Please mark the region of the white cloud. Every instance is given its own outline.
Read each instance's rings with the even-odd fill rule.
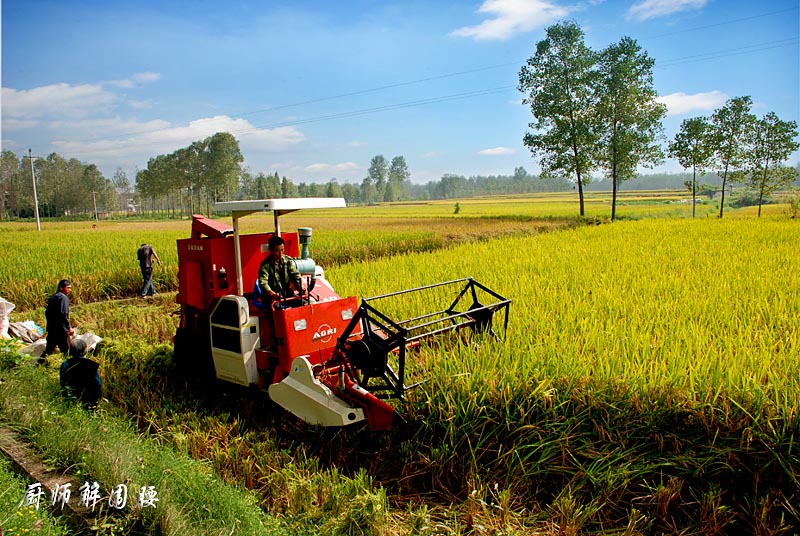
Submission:
[[[327,171],[331,169],[331,165],[326,163],[315,163],[305,167],[304,169],[306,172],[313,173]]]
[[[514,154],[516,152],[515,149],[507,147],[494,147],[496,148],[485,149],[478,152],[479,155],[487,155],[491,156],[506,155]]]
[[[37,120],[23,119],[19,119],[7,118],[3,117],[2,124],[3,129],[8,131],[17,130],[28,128],[33,128],[41,125],[41,122]]]
[[[106,82],[106,84],[122,88],[132,88],[157,81],[162,76],[158,73],[152,72],[143,72],[141,73],[136,73],[127,79],[111,80]]]
[[[684,115],[693,112],[700,112],[711,111],[723,105],[729,96],[717,90],[709,92],[690,95],[681,92],[675,93],[659,97],[658,101],[667,105],[667,116]]]
[[[683,11],[701,9],[707,4],[708,0],[642,0],[632,5],[626,16],[627,20],[634,19],[641,21],[673,14]]]
[[[242,151],[250,154],[284,150],[305,140],[305,136],[293,127],[283,127],[272,129],[260,129],[243,119],[235,119],[224,115],[192,121],[187,125],[173,126],[168,122],[157,120],[141,123],[130,121],[107,119],[99,119],[69,124],[65,122],[58,124],[59,130],[69,132],[72,139],[54,140],[53,145],[61,155],[88,158],[100,164],[118,159],[131,160],[148,158],[155,154],[168,154],[197,140],[203,139],[219,132],[229,132],[239,140]],[[110,136],[110,132],[132,132],[123,136]],[[90,137],[82,140],[75,133]]]
[[[141,84],[150,83],[160,79],[161,76],[160,73],[150,72],[143,72],[141,73],[137,73],[132,76],[132,79]]]
[[[357,163],[351,162],[344,162],[335,165],[335,169],[338,171],[351,171],[356,170],[361,168]]]
[[[484,40],[503,40],[508,39],[518,34],[528,32],[548,24],[569,14],[571,9],[556,5],[546,0],[485,0],[477,12],[491,16],[476,26],[466,26],[455,30],[449,35],[472,38],[479,41]]]
[[[355,140],[347,143],[347,147],[355,148],[364,147],[368,145],[368,144],[369,143],[361,141]]]
[[[351,171],[359,169],[361,166],[353,162],[343,162],[338,164],[320,163],[315,163],[304,167],[303,170],[309,173],[315,173],[335,171]]]
[[[34,88],[29,90],[18,90],[10,88],[2,88],[2,110],[3,116],[21,119],[30,119],[55,114],[59,116],[82,117],[95,114],[100,110],[106,110],[118,99],[115,95],[103,89],[101,85],[93,84],[83,84],[75,86],[63,83]]]
[[[112,107],[120,103],[125,103],[136,109],[151,107],[153,102],[128,99],[113,91],[109,91],[106,86],[114,88],[131,88],[160,79],[160,74],[151,72],[133,74],[129,79],[109,81],[100,83],[72,85],[65,83],[60,83],[20,90],[2,87],[2,114],[4,118],[31,119],[50,116],[74,118],[78,118],[101,115],[110,111]]]
[[[126,102],[132,109],[141,110],[152,108],[154,106],[155,102],[151,100],[141,100],[131,99]]]

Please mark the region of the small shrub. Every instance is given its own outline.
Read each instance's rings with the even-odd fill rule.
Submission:
[[[756,206],[759,204],[759,200],[757,192],[753,190],[745,190],[744,192],[736,194],[731,198],[730,207],[735,208],[742,208],[752,206]],[[769,197],[765,197],[762,201],[762,205],[770,204],[774,202]]]

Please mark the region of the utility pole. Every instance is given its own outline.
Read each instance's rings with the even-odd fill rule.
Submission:
[[[41,230],[39,214],[37,192],[35,178],[32,150],[33,149],[29,148],[29,158],[33,191],[34,203],[35,216],[37,232]]]
[[[100,222],[99,221],[97,209],[96,199],[96,195],[95,191],[92,191],[93,202],[94,208],[94,213],[96,221]]]

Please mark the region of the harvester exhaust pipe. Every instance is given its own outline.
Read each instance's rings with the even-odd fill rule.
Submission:
[[[298,239],[301,246],[301,258],[293,260],[299,272],[303,275],[310,275],[307,291],[310,293],[313,289],[316,283],[316,262],[310,258],[309,247],[312,235],[312,228],[306,227],[298,228]]]
[[[311,241],[312,233],[312,228],[302,227],[298,229],[298,237],[302,248],[301,253],[301,259],[310,259],[309,250],[309,245]]]

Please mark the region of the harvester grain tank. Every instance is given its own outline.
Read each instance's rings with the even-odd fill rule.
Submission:
[[[403,399],[405,392],[419,384],[407,384],[406,366],[414,348],[426,339],[465,329],[494,334],[493,321],[496,312],[504,314],[502,329],[507,327],[510,301],[471,278],[453,280],[363,299],[339,296],[310,255],[312,230],[303,226],[296,232],[282,232],[280,216],[299,210],[345,208],[342,198],[304,198],[255,200],[215,203],[215,211],[232,213],[232,226],[197,215],[193,216],[191,238],[178,240],[180,325],[175,336],[175,360],[180,370],[268,393],[271,400],[309,424],[341,426],[364,422],[373,430],[389,429],[402,417],[387,401],[391,399]],[[293,258],[309,292],[275,303],[259,303],[258,268],[268,251],[267,242],[275,234],[285,240],[285,254]],[[254,234],[240,234],[239,219],[264,210],[273,212],[274,231]],[[404,301],[431,306],[398,320],[396,303]]]

